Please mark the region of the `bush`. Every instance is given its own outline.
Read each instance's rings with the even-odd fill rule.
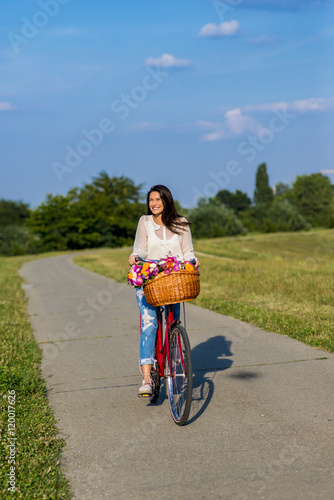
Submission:
[[[192,224],[192,232],[195,238],[208,238],[244,234],[248,231],[245,228],[232,210],[224,206],[216,199],[210,198],[209,200],[203,199],[199,201],[198,206],[190,211],[189,218]]]
[[[267,233],[282,231],[294,231],[307,230],[311,228],[311,226],[291,203],[286,199],[276,198],[269,208],[263,205],[256,205],[247,211],[240,214],[241,222],[246,226],[249,231],[255,231]]]
[[[269,217],[276,231],[295,231],[306,230],[311,228],[311,226],[292,204],[287,200],[275,200],[270,208],[269,213]]]
[[[0,255],[13,256],[18,255],[22,255],[32,253],[36,253],[38,250],[39,242],[39,238],[35,235],[27,228],[23,226],[19,225],[10,225],[0,229]]]

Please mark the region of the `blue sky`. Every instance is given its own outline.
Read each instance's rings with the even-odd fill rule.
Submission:
[[[220,189],[241,190],[253,195],[256,168],[261,163],[266,161],[271,185],[280,182],[290,183],[298,175],[326,171],[333,182],[334,172],[332,140],[333,134],[334,89],[333,64],[334,16],[333,1],[255,0],[189,0],[161,2],[149,0],[123,2],[76,0],[17,0],[8,4],[2,13],[0,57],[0,112],[1,134],[0,162],[1,168],[0,197],[25,201],[33,207],[45,200],[46,193],[65,194],[70,188],[83,185],[104,169],[111,175],[125,175],[144,185],[144,190],[157,183],[166,184],[184,206],[192,207],[200,195],[211,196]]]

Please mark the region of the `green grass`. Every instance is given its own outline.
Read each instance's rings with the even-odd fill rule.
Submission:
[[[194,302],[198,305],[255,324],[267,330],[284,334],[324,350],[334,352],[333,312],[334,290],[334,230],[318,230],[302,233],[288,233],[203,240],[195,241],[195,248],[201,261],[201,294]],[[58,459],[65,442],[58,438],[54,415],[49,406],[40,370],[41,352],[34,338],[26,309],[26,301],[17,271],[25,261],[48,256],[53,254],[45,254],[40,256],[0,257],[0,410],[1,444],[0,465],[1,469],[0,498],[43,499],[71,499],[68,482],[61,471]],[[127,261],[131,248],[122,248],[81,255],[74,259],[76,263],[88,269],[125,283],[129,267]],[[16,461],[15,466],[16,492],[11,494],[7,490],[7,476],[9,472],[8,423],[8,391],[15,391],[15,441]]]
[[[21,285],[21,280],[17,271],[25,261],[38,257],[0,257],[0,382],[0,410],[1,444],[0,465],[1,471],[0,498],[41,499],[71,499],[68,483],[60,469],[59,458],[65,442],[57,437],[54,415],[48,404],[45,385],[40,372],[41,352],[34,338],[26,309],[26,300]],[[15,391],[15,450],[16,454],[15,465],[16,491],[12,493],[7,490],[7,481],[10,470],[8,440],[10,436],[8,426],[8,391]]]
[[[202,240],[195,241],[195,249],[201,262],[201,293],[194,303],[200,306],[256,325],[266,330],[284,334],[326,351],[334,352],[334,315],[333,311],[334,293],[334,230],[318,230],[300,233],[280,233]],[[88,269],[125,283],[129,267],[127,261],[131,249],[127,248],[76,257],[74,262]]]

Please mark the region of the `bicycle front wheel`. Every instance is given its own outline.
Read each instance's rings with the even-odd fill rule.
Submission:
[[[191,406],[193,379],[191,352],[188,335],[184,327],[180,326],[175,326],[172,331],[170,337],[171,374],[166,378],[169,404],[172,417],[175,423],[179,425],[184,425],[188,418]]]

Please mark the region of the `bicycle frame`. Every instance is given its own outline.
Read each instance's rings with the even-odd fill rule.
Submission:
[[[156,347],[155,357],[159,367],[159,373],[160,377],[170,376],[172,372],[171,367],[169,333],[175,325],[180,324],[180,319],[174,319],[172,305],[167,305],[163,307],[160,305],[158,312],[158,326],[157,330],[155,347]],[[165,373],[165,361],[167,358],[168,373]],[[163,312],[165,308],[165,329],[164,327],[163,316]],[[140,325],[141,323],[141,316],[140,318]]]
[[[175,325],[180,323],[179,319],[174,319],[172,307],[170,304],[165,307],[165,330],[163,324],[163,309],[164,308],[160,307],[158,313],[158,326],[156,340],[156,359],[158,363],[160,377],[165,377],[170,376],[172,372],[171,367],[169,336],[169,332],[172,330]],[[168,373],[165,373],[165,361],[167,358]]]

